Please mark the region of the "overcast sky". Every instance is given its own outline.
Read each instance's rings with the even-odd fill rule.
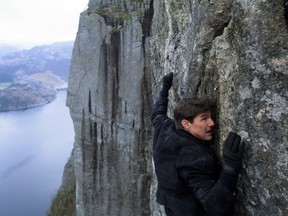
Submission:
[[[80,13],[86,9],[88,4],[88,0],[14,0],[0,0],[0,44],[6,44],[27,46],[54,43],[52,42],[70,41],[75,39],[78,27]]]

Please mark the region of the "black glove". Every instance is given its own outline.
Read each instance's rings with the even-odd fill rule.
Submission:
[[[163,77],[163,84],[162,89],[167,91],[171,88],[173,80],[173,72],[172,72],[168,74]]]
[[[241,143],[241,137],[237,134],[233,132],[230,132],[227,138],[224,142],[223,153],[224,163],[223,172],[230,175],[237,176],[238,176],[239,173],[242,167],[242,160],[245,149],[245,143],[243,140]]]

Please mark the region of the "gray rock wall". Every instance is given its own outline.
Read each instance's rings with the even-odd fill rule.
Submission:
[[[131,3],[127,5],[108,2],[107,4],[90,1],[88,10],[82,13],[74,49],[69,82],[69,87],[67,103],[70,109],[75,127],[75,134],[74,161],[76,180],[77,215],[150,215],[150,184],[152,176],[150,149],[152,129],[150,123],[151,103],[150,73],[148,69],[146,56],[148,51],[146,44],[150,35],[150,28],[152,17],[150,4]],[[136,10],[138,5],[144,8]]]
[[[244,168],[238,184],[239,192],[237,206],[237,215],[288,215],[288,146],[287,139],[288,125],[287,116],[288,60],[287,1],[273,0],[220,0],[216,1],[192,0],[174,1],[170,0],[146,1],[102,1],[90,0],[88,10],[82,13],[74,49],[70,74],[67,104],[70,109],[75,128],[74,164],[76,176],[77,194],[77,215],[164,215],[155,201],[155,181],[151,156],[151,138],[153,133],[150,122],[150,115],[154,100],[158,94],[162,75],[174,71],[175,77],[170,96],[170,112],[178,99],[195,95],[201,96],[208,95],[214,97],[218,102],[216,137],[216,151],[220,153],[221,145],[229,130],[238,132],[249,141],[244,162]]]

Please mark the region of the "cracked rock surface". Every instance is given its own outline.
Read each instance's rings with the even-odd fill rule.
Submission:
[[[215,136],[215,150],[221,159],[221,145],[230,130],[240,133],[249,143],[245,154],[244,165],[238,184],[237,215],[288,215],[288,145],[287,141],[288,125],[287,115],[288,59],[287,1],[279,0],[252,1],[240,0],[192,0],[174,1],[170,0],[148,1],[104,1],[90,0],[88,9],[82,13],[73,53],[68,89],[67,105],[69,106],[75,129],[75,141],[73,155],[76,183],[77,215],[160,215],[164,215],[163,210],[155,203],[155,190],[156,184],[151,155],[152,133],[150,116],[154,101],[160,91],[162,75],[173,72],[175,76],[170,95],[169,115],[176,102],[185,97],[196,96],[210,96],[215,98],[218,106],[216,116],[217,124]]]

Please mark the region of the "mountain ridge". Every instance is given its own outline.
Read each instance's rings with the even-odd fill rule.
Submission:
[[[30,49],[26,49],[16,52],[10,53],[6,55],[0,57],[0,82],[12,82],[19,74],[24,75],[29,75],[40,72],[51,71],[63,79],[67,81],[71,62],[71,59],[74,41],[69,41],[67,42],[56,42],[52,44],[48,45],[35,46]]]
[[[20,49],[15,46],[7,44],[0,44],[0,57],[16,52],[20,51],[22,49]]]
[[[35,46],[29,49],[11,53],[0,57],[0,82],[1,86],[0,93],[0,111],[9,111],[30,108],[52,102],[56,97],[57,90],[63,89],[67,89],[67,81],[68,77],[73,46],[74,42],[70,41],[68,42],[58,42],[48,45]]]

